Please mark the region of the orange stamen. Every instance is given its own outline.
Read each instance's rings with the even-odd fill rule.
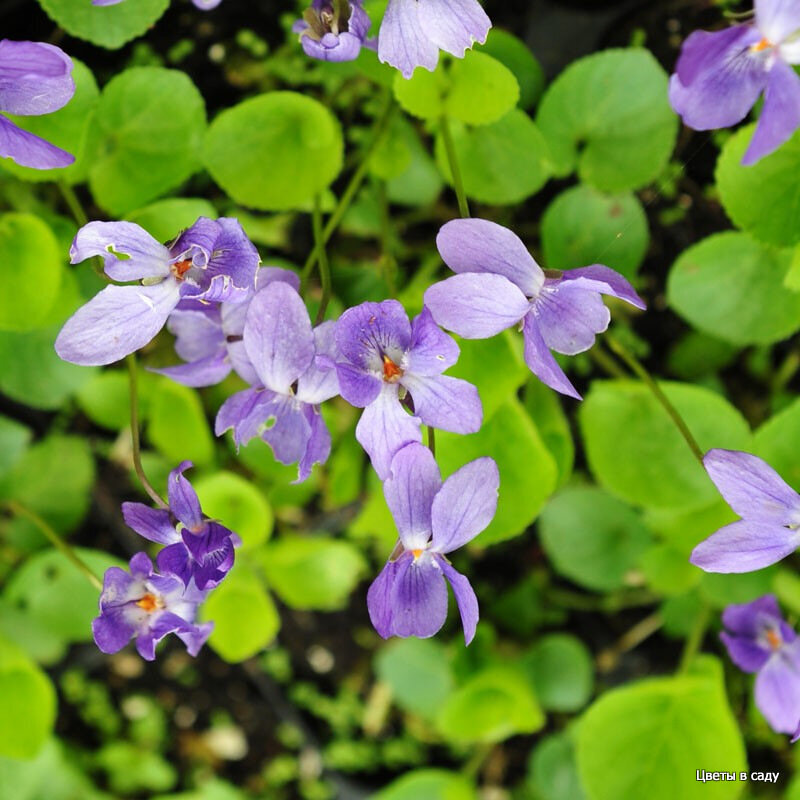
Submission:
[[[181,260],[183,261],[175,262],[172,266],[173,271],[177,278],[182,278],[185,273],[192,267],[192,260]]]
[[[388,382],[395,380],[403,375],[405,372],[386,355],[383,355],[383,372],[384,380]]]
[[[760,52],[772,47],[772,43],[766,38],[762,38],[757,44],[753,45],[751,49],[755,52]]]
[[[136,602],[137,607],[138,606],[148,613],[151,613],[160,607],[160,600],[154,595],[150,593],[144,595],[141,599]]]
[[[419,558],[423,551],[422,549],[412,549],[411,551],[415,559]]]
[[[781,636],[775,631],[770,629],[766,631],[766,638],[769,645],[772,650],[776,650],[780,648],[782,644]]]

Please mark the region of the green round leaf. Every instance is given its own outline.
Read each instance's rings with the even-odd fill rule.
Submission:
[[[629,279],[633,279],[645,256],[649,242],[647,218],[639,200],[631,194],[613,196],[605,195],[586,185],[578,185],[563,192],[548,207],[542,219],[541,236],[545,262],[548,268],[564,270],[599,263],[607,265]]]
[[[546,182],[550,174],[549,158],[547,146],[538,128],[522,109],[513,109],[501,119],[492,124],[469,129],[457,124],[451,125],[455,149],[467,195],[480,202],[497,205],[513,205],[536,193]],[[452,185],[452,180],[441,134],[436,138],[436,158],[443,175]]]
[[[433,640],[409,638],[394,640],[379,650],[375,662],[375,671],[379,679],[388,684],[398,705],[404,709],[427,718],[433,718],[452,691],[453,685],[453,676],[444,646]]]
[[[104,7],[94,6],[89,2],[70,0],[39,0],[42,7],[55,22],[71,35],[91,42],[102,47],[113,49],[119,48],[130,40],[142,35],[162,16],[169,4],[169,0],[137,0]]]
[[[708,505],[718,498],[717,490],[697,461],[668,414],[643,384],[625,380],[595,381],[579,412],[579,419],[590,466],[599,483],[627,502],[653,508],[696,508]],[[747,424],[739,412],[718,394],[698,386],[663,381],[660,386],[683,418],[703,451],[717,447],[741,450],[749,450],[750,434]]]
[[[545,78],[541,66],[525,43],[507,31],[496,28],[491,28],[485,44],[476,48],[479,52],[483,52],[493,57],[507,67],[514,75],[517,80],[519,88],[519,106],[524,109],[528,109],[535,105],[541,95],[544,88]]]
[[[572,487],[560,492],[543,510],[539,528],[543,548],[559,573],[585,587],[601,591],[609,591],[624,586],[627,574],[637,566],[639,558],[651,543],[651,535],[637,513],[623,502],[596,487]]]
[[[578,777],[573,740],[570,732],[564,731],[545,738],[539,742],[533,752],[529,762],[528,783],[537,799],[546,800],[585,800],[585,796]]]
[[[134,67],[114,77],[104,88],[97,109],[96,123],[102,136],[101,151],[90,168],[89,181],[92,193],[98,204],[113,214],[119,216],[142,206],[178,186],[200,168],[199,151],[206,124],[204,100],[191,80],[184,72],[156,67]],[[115,8],[136,4],[127,2]]]
[[[126,214],[125,219],[141,226],[159,241],[164,242],[173,240],[179,232],[191,226],[198,218],[203,216],[213,219],[217,218],[217,212],[213,205],[207,200],[199,198],[166,198]]]
[[[675,310],[696,328],[717,338],[738,345],[767,344],[784,339],[800,329],[800,293],[789,291],[782,285],[792,258],[791,250],[777,250],[759,243],[746,234],[735,232],[725,232],[707,238],[682,253],[671,270],[668,282],[668,301]]]
[[[393,87],[395,98],[401,107],[411,115],[424,119],[438,119],[444,112],[444,99],[448,86],[448,81],[442,64],[433,72],[422,69],[417,69],[410,79],[405,79],[399,72],[395,73]]]
[[[468,679],[466,683],[448,697],[438,716],[437,726],[441,734],[451,743],[498,742],[517,734],[534,732],[544,725],[545,718],[528,682],[522,673],[510,667],[500,665],[485,668]]]
[[[513,73],[499,61],[484,53],[468,50],[463,59],[456,59],[451,63],[450,76],[450,85],[444,104],[444,112],[449,117],[470,125],[485,125],[498,121],[517,104],[520,92],[518,83]]]
[[[478,796],[476,788],[464,777],[458,774],[437,769],[423,769],[407,773],[377,793],[372,796],[372,800],[431,800],[477,800]]]
[[[222,584],[213,591],[201,607],[200,613],[203,620],[214,620],[214,629],[209,639],[209,645],[227,662],[240,662],[256,654],[272,641],[280,628],[280,618],[273,602],[261,581],[246,565],[237,565]]]
[[[58,295],[62,277],[62,260],[59,245],[49,226],[36,216],[25,213],[8,213],[0,216],[0,330],[25,331],[37,328],[47,317]]]
[[[343,140],[340,124],[327,108],[315,100],[294,92],[272,92],[245,101],[219,114],[210,126],[205,145],[205,164],[215,181],[238,203],[262,210],[278,210],[295,209],[304,205],[317,193],[328,187],[340,172],[343,161]]]
[[[643,48],[601,51],[574,62],[549,87],[539,107],[537,122],[550,148],[555,174],[564,177],[577,168],[582,181],[611,193],[641,188],[655,179],[666,165],[673,148],[678,128],[678,121],[668,102],[668,76],[652,55]]]
[[[343,607],[366,567],[366,563],[360,552],[351,543],[324,538],[290,535],[265,545],[260,552],[261,563],[271,587],[282,601],[293,608],[331,610]]]
[[[594,681],[592,657],[584,644],[576,637],[566,634],[552,634],[542,638],[523,656],[522,665],[532,679],[538,700],[544,709],[563,712],[576,711],[584,706],[591,697]]]
[[[264,496],[254,485],[239,475],[228,471],[220,471],[197,480],[194,484],[204,513],[213,518],[217,519],[240,536],[246,549],[260,544],[265,541],[272,531],[274,520],[271,508]]]
[[[696,781],[696,770],[737,772],[746,769],[744,748],[741,735],[727,702],[721,681],[705,677],[686,676],[650,680],[610,691],[592,706],[583,718],[577,732],[576,747],[579,774],[589,800],[643,800],[732,800],[739,796],[743,786],[737,781],[702,782]]]
[[[797,456],[797,443],[800,439],[800,398],[762,424],[755,433],[752,452],[767,461],[795,490],[800,491],[800,460]]]
[[[751,166],[742,166],[741,160],[752,138],[755,125],[749,125],[739,130],[728,139],[717,162],[716,179],[721,199],[726,212],[736,225],[764,242],[784,246],[800,242],[800,206],[797,202],[797,184],[795,177],[800,167],[800,134],[796,134],[778,150]]]
[[[90,162],[95,155],[98,136],[95,120],[95,111],[99,97],[99,91],[93,74],[83,63],[73,58],[73,77],[75,84],[75,94],[64,107],[50,114],[24,117],[8,115],[16,125],[48,141],[73,155],[76,159],[73,164],[65,168],[45,170],[21,167],[10,159],[3,159],[1,163],[4,169],[23,179],[31,181],[61,181],[71,184],[82,182],[86,176]]]
[[[213,460],[214,442],[204,410],[197,393],[194,389],[164,379],[156,388],[151,400],[147,434],[153,445],[166,457],[177,463],[186,459],[190,460],[197,464],[205,464]]]
[[[31,431],[24,425],[13,419],[0,415],[0,474],[6,473],[19,459],[22,455],[31,438]]]

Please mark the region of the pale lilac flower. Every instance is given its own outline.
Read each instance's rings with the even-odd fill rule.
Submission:
[[[728,504],[742,519],[723,527],[694,548],[690,561],[707,572],[738,573],[754,571],[778,562],[796,550],[800,544],[800,497],[764,460],[747,453],[713,448],[704,456],[704,465],[710,477]]]
[[[685,40],[669,89],[670,103],[689,128],[707,130],[729,127],[743,120],[763,92],[764,103],[756,130],[742,161],[747,166],[772,152],[788,139],[800,125],[800,79],[790,65],[800,63],[800,3],[789,0],[755,0],[755,24],[737,25],[717,32],[695,31]]]
[[[122,504],[123,516],[127,525],[148,540],[165,545],[156,558],[160,572],[176,576],[187,586],[192,583],[202,590],[216,587],[232,568],[234,561],[234,545],[239,537],[219,523],[204,516],[196,492],[182,473],[193,466],[190,461],[185,461],[169,473],[168,492],[169,509],[154,509],[142,503],[128,502]]]
[[[646,307],[627,280],[610,268],[599,264],[565,271],[543,272],[521,240],[511,231],[495,223],[480,219],[461,219],[446,223],[438,233],[437,245],[443,260],[457,275],[432,286],[424,294],[424,302],[438,324],[468,339],[489,338],[508,328],[521,327],[525,342],[525,361],[533,373],[544,383],[559,392],[580,399],[579,395],[549,350],[568,355],[574,355],[592,348],[596,334],[607,330],[611,314],[599,296],[603,294],[615,296],[638,308]]]
[[[448,601],[445,579],[452,587],[460,612],[466,645],[473,640],[479,616],[478,601],[468,579],[453,568],[446,555],[463,546],[484,530],[494,517],[498,501],[499,472],[492,458],[480,458],[465,465],[443,483],[432,452],[420,444],[412,443],[401,449],[392,460],[390,477],[384,482],[384,493],[399,532],[399,541],[389,560],[368,591],[367,602],[372,625],[383,638],[415,636],[425,638],[435,635],[445,623]]]
[[[477,0],[389,0],[387,8],[379,30],[378,45],[379,60],[399,69],[405,78],[410,78],[416,67],[420,66],[431,71],[436,70],[440,49],[458,58],[462,58],[475,42],[484,43],[492,23]]]
[[[246,301],[234,303],[225,302],[212,305],[199,301],[189,300],[182,301],[168,319],[166,328],[176,336],[175,350],[187,363],[150,371],[165,375],[186,386],[199,387],[214,385],[225,379],[232,369],[248,383],[257,383],[257,377],[244,348],[243,337],[246,315],[253,296],[275,280],[285,282],[296,291],[301,287],[298,276],[290,271],[275,267],[261,267],[256,274],[255,289]]]
[[[363,46],[374,46],[367,42],[367,35],[371,22],[363,6],[362,0],[313,0],[312,4],[305,12],[302,19],[294,24],[293,31],[300,34],[300,42],[306,54],[311,57],[326,61],[337,62],[351,61],[357,58]]]
[[[138,652],[146,661],[155,659],[155,644],[170,633],[175,633],[184,643],[190,655],[195,657],[213,629],[213,622],[195,623],[198,606],[206,597],[192,584],[186,588],[178,578],[154,574],[152,563],[145,553],[138,553],[130,561],[130,573],[118,567],[111,567],[105,573],[102,593],[99,600],[100,614],[92,623],[93,636],[98,647],[104,653],[116,653],[135,637]]]
[[[482,408],[477,389],[466,381],[441,374],[456,363],[460,351],[454,340],[439,329],[426,309],[411,322],[401,304],[394,299],[379,303],[368,302],[346,311],[336,323],[336,341],[342,357],[336,364],[342,397],[353,405],[364,409],[356,429],[356,437],[369,455],[376,472],[382,480],[387,477],[392,458],[399,449],[408,443],[421,441],[421,424],[463,434],[478,432],[482,421]],[[409,406],[410,414],[402,405]]]
[[[161,244],[137,224],[126,222],[90,222],[78,231],[70,251],[71,263],[77,263],[93,256],[102,256],[106,275],[117,281],[138,281],[130,286],[109,285],[67,320],[56,340],[55,349],[63,360],[82,365],[104,365],[117,361],[144,346],[153,339],[181,300],[241,302],[248,298],[253,290],[259,259],[257,251],[235,219],[223,218],[215,221],[201,217],[168,247]]]
[[[727,630],[719,634],[733,662],[744,672],[756,673],[755,688],[755,704],[773,729],[780,733],[795,733],[800,719],[800,641],[793,630],[782,618],[776,599],[773,595],[766,595],[746,604],[727,606],[721,619]]]
[[[336,371],[319,363],[322,357],[330,360],[336,355],[333,334],[334,322],[325,322],[313,329],[306,307],[297,292],[286,282],[276,280],[255,295],[247,312],[243,336],[244,349],[254,372],[253,386],[228,398],[219,410],[216,421],[216,434],[220,435],[233,428],[235,444],[239,446],[258,436],[270,445],[278,461],[285,464],[298,463],[298,482],[309,477],[313,463],[325,463],[332,442],[318,405],[339,393]]]
[[[59,47],[45,43],[2,39],[0,43],[0,111],[22,116],[36,116],[51,113],[65,106],[74,95],[75,87],[72,75],[72,61]],[[72,155],[41,138],[20,128],[0,114],[0,157],[8,157],[23,166],[39,169],[65,168],[75,161]]]
[[[192,0],[193,4],[198,8],[202,10],[210,10],[217,7],[221,2],[223,0]],[[125,0],[91,0],[93,6],[111,6],[122,2]]]

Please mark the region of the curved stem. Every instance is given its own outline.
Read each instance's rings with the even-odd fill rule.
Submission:
[[[147,478],[141,462],[141,453],[139,421],[137,381],[137,363],[135,354],[131,354],[127,358],[129,374],[130,398],[132,453],[135,471],[143,487],[147,493],[158,506],[165,509],[169,507],[165,501],[153,487]]]
[[[323,230],[322,237],[326,245],[340,223],[361,186],[366,175],[370,158],[383,137],[394,110],[393,93],[387,90],[385,97],[385,104],[373,127],[372,135],[365,149],[359,165],[353,174],[338,203]],[[301,273],[302,278],[301,293],[304,293],[318,258],[318,248],[315,247],[308,256]]]
[[[704,453],[691,432],[686,422],[655,380],[633,354],[611,335],[607,333],[606,340],[609,346],[631,370],[650,390],[658,401],[663,407],[674,423],[694,455],[702,466]]]
[[[460,216],[464,218],[470,217],[470,211],[466,195],[464,189],[462,176],[449,123],[447,117],[443,116],[440,121],[440,129],[453,181],[453,185],[457,198]]]
[[[711,611],[710,606],[706,603],[699,611],[693,627],[685,644],[678,669],[678,674],[685,674],[688,670],[701,645],[710,619]]]
[[[14,500],[7,500],[4,504],[8,510],[16,516],[28,519],[89,581],[97,590],[102,591],[103,583],[90,568],[44,519],[26,507]]]
[[[323,235],[321,207],[321,197],[317,193],[314,198],[312,219],[314,240],[322,287],[322,296],[315,322],[316,326],[324,320],[326,310],[331,297],[331,278],[330,267],[327,256],[326,245]]]

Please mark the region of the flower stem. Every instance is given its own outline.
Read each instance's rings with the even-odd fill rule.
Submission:
[[[663,407],[674,423],[694,455],[701,464],[703,464],[703,451],[692,434],[686,422],[655,380],[638,360],[624,345],[608,333],[605,338],[609,346],[631,370],[650,390],[658,401]]]
[[[678,674],[685,674],[688,670],[701,645],[710,619],[711,611],[710,606],[706,603],[700,609],[692,629],[685,643],[678,669]]]
[[[142,485],[147,493],[159,507],[166,509],[168,505],[151,484],[147,478],[141,462],[141,453],[139,419],[137,380],[137,362],[135,354],[130,354],[127,359],[129,374],[130,398],[132,453],[135,471]]]
[[[320,324],[324,319],[331,296],[331,275],[323,232],[320,194],[316,194],[314,198],[312,218],[314,240],[322,287],[322,296],[314,325]]]
[[[449,123],[447,117],[443,116],[440,121],[440,129],[450,169],[452,175],[454,188],[457,198],[460,216],[464,218],[470,217],[470,211],[466,195],[464,190],[462,176]]]
[[[102,591],[103,586],[102,582],[91,569],[58,534],[49,524],[36,513],[14,500],[7,500],[4,504],[8,510],[16,516],[28,519],[89,581],[97,590]]]
[[[353,174],[340,199],[323,230],[322,235],[323,241],[326,245],[343,218],[366,177],[370,158],[382,139],[395,108],[391,91],[386,91],[384,107],[374,124],[371,137],[365,149],[359,165]],[[305,292],[307,285],[318,259],[318,249],[316,246],[309,255],[302,269],[302,281],[301,292]]]
[[[64,200],[78,225],[83,228],[88,222],[88,217],[78,197],[71,186],[63,181],[58,181],[57,184]]]
[[[435,458],[436,451],[435,428],[431,426],[427,426],[427,431],[428,447]]]

